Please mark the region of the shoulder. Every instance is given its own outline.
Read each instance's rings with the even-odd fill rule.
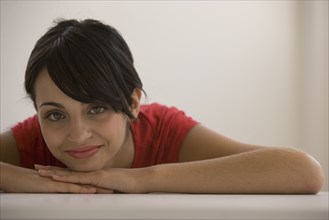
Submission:
[[[146,104],[141,106],[140,112],[138,118],[139,119],[144,120],[142,119],[157,120],[159,121],[174,117],[180,116],[192,119],[186,115],[184,111],[181,110],[176,107],[172,106],[168,106],[163,104],[155,103],[151,103],[153,104]]]
[[[32,115],[34,116],[29,117],[21,122],[18,123],[13,127],[11,129],[16,139],[20,139],[22,135],[26,135],[28,133],[32,133],[36,135],[39,134],[41,134],[37,115]]]
[[[157,103],[152,103],[150,104],[146,104],[142,105],[140,110],[140,114],[145,115],[157,115],[171,110],[178,110],[177,108],[173,107],[169,107],[169,106]]]
[[[162,104],[156,103],[146,105],[142,105],[141,108],[140,113],[137,119],[133,124],[134,129],[141,129],[142,135],[148,134],[148,135],[152,134],[157,137],[164,136],[168,135],[174,137],[179,133],[184,135],[190,129],[198,123],[191,117],[185,114],[185,112],[173,106],[167,106]]]
[[[56,166],[64,166],[63,164],[53,157],[48,148],[43,138],[38,119],[37,115],[34,115],[17,124],[13,127],[11,129],[13,135],[17,144],[17,149],[19,153],[21,166],[28,168],[34,168],[34,164],[40,164]]]
[[[188,116],[182,111],[175,107],[171,107],[156,103],[146,105],[142,105],[137,120],[131,124],[131,129],[134,140],[135,148],[135,159],[132,167],[141,167],[158,164],[176,162],[178,161],[178,155],[182,143],[190,129],[198,123]]]
[[[39,124],[37,115],[34,115],[18,123],[14,126],[11,129],[13,135],[15,139],[18,146],[18,150],[27,152],[39,145],[39,143],[43,141],[41,130]]]

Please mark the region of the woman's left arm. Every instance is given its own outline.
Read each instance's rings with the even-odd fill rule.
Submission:
[[[265,147],[241,143],[221,135],[199,124],[193,128],[187,136],[182,145],[180,155],[180,165],[170,164],[163,166],[154,167],[157,171],[154,173],[161,173],[155,181],[162,182],[161,178],[166,179],[180,179],[176,185],[176,188],[181,183],[181,187],[178,191],[185,191],[205,193],[316,193],[321,190],[324,179],[323,173],[320,165],[316,160],[306,153],[296,149],[279,147]]]
[[[317,162],[307,155],[299,151],[283,148],[265,148],[219,158],[175,164],[159,165],[151,168],[153,172],[149,179],[149,187],[150,191],[170,192],[197,193],[315,193],[319,192],[323,184],[323,177],[322,172]]]
[[[89,173],[62,173],[55,170],[51,175],[54,180],[74,183],[95,185],[95,186],[106,189],[112,189],[128,193],[166,192],[189,193],[311,193],[311,194],[319,192],[323,184],[323,173],[320,164],[306,153],[292,148],[264,147],[245,144],[235,141],[220,135],[208,129],[201,125],[196,125],[189,133],[182,144],[179,163],[163,164],[144,168],[134,169],[113,169],[97,171]]]

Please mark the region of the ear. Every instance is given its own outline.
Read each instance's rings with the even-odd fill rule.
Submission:
[[[131,96],[132,100],[132,105],[130,107],[130,111],[135,118],[137,118],[138,115],[140,110],[140,104],[141,106],[140,102],[142,94],[142,91],[140,89],[136,88],[133,92]]]

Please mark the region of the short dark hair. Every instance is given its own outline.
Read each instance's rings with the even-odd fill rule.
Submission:
[[[79,21],[74,19],[68,20],[61,19],[56,21],[54,26],[49,29],[36,43],[28,61],[25,76],[25,89],[35,105],[35,97],[34,84],[38,75],[43,68],[47,68],[49,75],[56,85],[68,96],[78,101],[85,103],[102,103],[111,106],[114,111],[125,113],[129,118],[134,119],[129,109],[132,104],[131,96],[136,87],[144,92],[141,80],[133,64],[133,58],[130,50],[126,42],[116,29],[97,20],[89,19]]]

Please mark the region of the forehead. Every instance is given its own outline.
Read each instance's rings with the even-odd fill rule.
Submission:
[[[35,83],[35,97],[36,105],[39,106],[42,102],[57,101],[63,101],[71,99],[65,94],[60,90],[51,78],[46,68],[45,68],[40,71],[40,72],[37,77]]]

